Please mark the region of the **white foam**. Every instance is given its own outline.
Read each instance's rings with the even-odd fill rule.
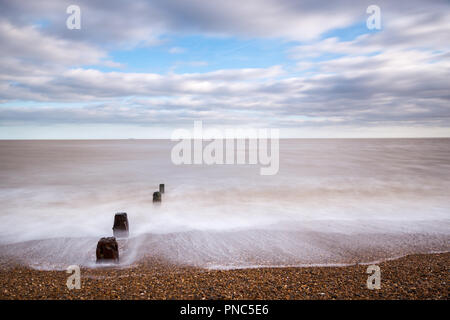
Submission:
[[[287,265],[293,261],[298,264],[339,263],[349,258],[345,251],[356,251],[364,234],[378,243],[378,249],[392,255],[392,242],[409,252],[447,249],[450,232],[450,205],[448,201],[450,186],[450,144],[445,140],[287,140],[280,143],[280,172],[274,176],[260,176],[258,168],[247,165],[235,166],[174,166],[170,161],[170,141],[1,142],[0,167],[0,200],[2,204],[0,231],[0,254],[12,254],[8,248],[15,248],[17,256],[27,256],[30,266],[46,268],[69,263],[95,266],[95,245],[100,237],[112,235],[114,212],[127,212],[130,224],[130,241],[120,265],[129,265],[146,255],[156,255],[181,263],[205,266],[235,267],[257,265],[251,259],[266,261],[263,265]],[[153,206],[151,198],[159,183],[167,184],[161,206]]]

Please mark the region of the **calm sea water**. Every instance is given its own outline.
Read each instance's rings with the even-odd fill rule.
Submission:
[[[353,139],[305,140],[280,140],[280,169],[276,176],[260,176],[259,165],[173,165],[169,154],[175,142],[159,140],[75,141],[0,141],[0,256],[4,259],[17,259],[36,268],[63,268],[69,264],[95,266],[95,247],[99,237],[111,235],[114,212],[127,211],[130,223],[130,239],[120,241],[122,266],[128,265],[147,255],[160,257],[174,262],[213,268],[245,267],[263,265],[299,265],[365,262],[417,252],[448,251],[450,236],[450,139]],[[166,183],[162,206],[152,205],[152,194],[160,183]]]

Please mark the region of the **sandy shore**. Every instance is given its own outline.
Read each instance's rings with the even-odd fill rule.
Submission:
[[[63,271],[41,271],[19,266],[10,266],[0,271],[0,299],[449,299],[449,271],[450,253],[411,255],[377,264],[381,267],[381,290],[368,290],[366,286],[367,274],[367,265],[358,265],[342,267],[270,268],[261,268],[219,271],[169,265],[158,261],[148,260],[130,268],[122,269],[113,268],[81,269],[81,290],[67,290],[66,283],[68,274]]]

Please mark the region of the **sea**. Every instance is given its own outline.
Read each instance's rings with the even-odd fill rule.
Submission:
[[[73,265],[96,268],[96,247],[99,238],[111,236],[115,212],[126,212],[129,220],[129,238],[119,239],[120,261],[117,267],[127,268],[147,258],[161,259],[176,264],[215,269],[264,267],[342,265],[376,262],[415,253],[447,252],[450,246],[450,138],[430,139],[281,139],[279,143],[279,171],[273,175],[260,175],[261,164],[174,164],[170,154],[177,142],[164,140],[0,140],[0,267],[13,261],[36,269],[61,270]],[[152,203],[152,195],[161,183],[166,184],[161,204]]]

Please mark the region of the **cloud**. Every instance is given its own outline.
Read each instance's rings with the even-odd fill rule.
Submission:
[[[416,13],[406,16],[393,17],[384,22],[384,27],[383,32],[379,32],[372,34],[367,33],[359,36],[355,39],[350,41],[342,41],[337,37],[331,37],[321,40],[304,43],[291,49],[290,53],[292,58],[300,60],[325,55],[334,54],[338,54],[350,56],[356,56],[367,55],[383,51],[422,50],[441,51],[443,50],[448,51],[450,47],[450,28],[448,24],[450,17],[450,12],[447,10],[440,12],[424,12]]]
[[[295,128],[301,126],[369,126],[394,125],[448,127],[450,118],[450,58],[449,6],[442,1],[380,2],[383,30],[358,36],[350,40],[343,40],[337,35],[323,37],[326,32],[364,22],[368,3],[349,1],[329,2],[326,7],[316,1],[247,1],[239,3],[207,1],[137,1],[130,3],[110,1],[107,5],[92,1],[79,1],[82,13],[82,29],[76,32],[65,29],[65,1],[47,1],[43,3],[0,0],[3,9],[0,13],[0,42],[2,46],[0,63],[0,124],[114,123],[146,125],[187,123],[199,119],[218,124],[247,124]],[[161,43],[162,34],[197,34],[220,37],[224,36],[278,38],[295,42],[287,53],[297,67],[294,71],[282,63],[265,68],[239,68],[180,74],[175,72],[177,65],[200,67],[208,65],[208,61],[178,61],[168,74],[127,72],[121,69],[108,73],[92,66],[118,68],[125,67],[107,55],[112,48],[154,45]],[[167,51],[172,54],[183,53],[183,47],[173,46]],[[38,26],[37,19],[48,21],[43,28]],[[420,4],[425,7],[421,11],[410,9]],[[21,104],[20,101],[30,101],[36,104]]]
[[[68,39],[89,41],[96,44],[105,43],[116,45],[132,46],[137,44],[150,45],[160,42],[160,34],[171,33],[197,33],[213,35],[248,37],[273,37],[294,40],[311,40],[330,30],[347,27],[356,22],[367,19],[366,8],[373,3],[369,1],[354,1],[350,0],[330,1],[325,4],[314,0],[248,0],[237,3],[233,1],[210,0],[206,2],[202,0],[155,0],[151,1],[137,0],[130,3],[117,0],[112,0],[107,3],[87,0],[78,0],[77,5],[81,8],[82,28],[76,32],[67,29],[65,23],[67,18],[66,9],[72,3],[68,1],[48,0],[43,3],[12,0],[1,0],[2,9],[0,16],[6,17],[16,24],[28,25],[39,19],[47,21],[47,30],[53,34]],[[376,4],[381,7],[383,23],[390,19],[397,20],[399,25],[409,23],[403,19],[420,8],[434,12],[448,11],[448,2],[444,0],[430,0],[425,4],[420,0],[399,1],[379,0]]]
[[[31,26],[17,27],[4,20],[0,20],[0,42],[2,46],[2,56],[37,65],[54,66],[61,65],[65,67],[69,66],[89,64],[96,64],[107,56],[105,51],[81,42],[66,40],[43,34],[37,27]]]
[[[185,51],[185,49],[180,47],[173,47],[171,48],[170,48],[168,52],[171,54],[177,54],[184,53]]]
[[[28,77],[24,76],[13,78],[20,80],[20,84],[16,85],[6,82],[0,83],[4,90],[0,94],[0,99],[20,99],[25,96],[34,95],[33,101],[59,101],[98,100],[106,98],[117,98],[125,96],[141,95],[148,96],[192,94],[205,95],[217,95],[242,94],[256,90],[258,86],[254,83],[261,80],[276,77],[284,72],[278,65],[270,68],[254,68],[230,70],[220,70],[204,73],[178,74],[171,74],[165,75],[145,73],[105,72],[93,69],[73,68],[57,74],[48,74],[44,77]]]
[[[28,3],[24,1],[2,0],[2,11],[0,15],[13,19],[13,23],[27,24],[39,18],[48,21],[48,29],[51,33],[67,38],[127,46],[139,44],[148,45],[158,41],[160,35],[167,32],[186,33],[200,33],[212,35],[254,37],[284,37],[297,40],[311,39],[330,29],[347,26],[358,17],[365,16],[365,5],[356,5],[351,1],[330,2],[325,7],[312,0],[305,1],[287,0],[283,1],[271,0],[247,0],[240,3],[214,0],[207,1],[195,0],[158,0],[152,1],[138,0],[128,3],[117,0],[112,0],[107,3],[85,0],[80,0],[76,3],[81,9],[82,24],[79,32],[72,32],[65,27],[65,21],[68,16],[65,10],[70,3],[66,1],[49,0],[44,3]]]

